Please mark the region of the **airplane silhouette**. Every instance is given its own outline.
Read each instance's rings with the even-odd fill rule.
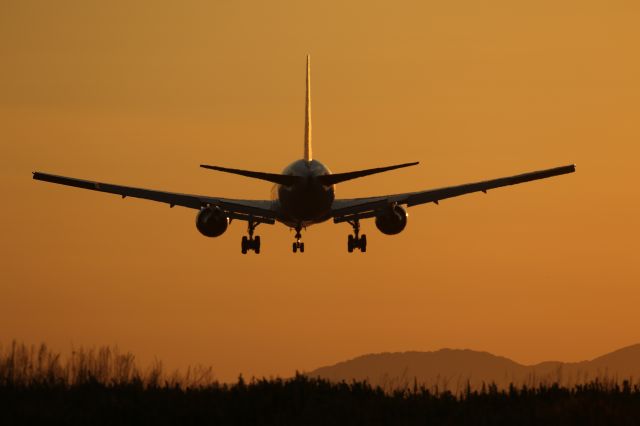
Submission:
[[[569,165],[490,180],[416,192],[351,199],[335,199],[335,185],[349,180],[419,164],[414,162],[370,169],[334,174],[323,164],[312,157],[311,116],[310,59],[307,54],[304,151],[304,157],[288,165],[281,174],[268,173],[205,165],[200,166],[204,168],[268,181],[275,184],[272,200],[244,200],[166,192],[79,179],[38,172],[33,172],[33,179],[91,190],[156,201],[168,204],[172,207],[177,205],[199,210],[196,219],[196,226],[200,233],[208,237],[218,237],[224,233],[232,219],[247,221],[248,227],[248,236],[242,236],[241,251],[245,255],[249,250],[260,254],[261,242],[259,236],[253,236],[257,225],[280,222],[296,231],[292,252],[304,252],[305,246],[301,241],[303,228],[332,219],[335,224],[345,222],[353,226],[353,234],[348,235],[347,248],[350,253],[357,249],[366,253],[367,247],[366,235],[360,233],[360,219],[375,218],[375,225],[383,234],[394,235],[404,230],[407,223],[408,215],[405,207],[428,203],[438,204],[440,200],[480,191],[485,193],[491,189],[575,172],[575,165]]]

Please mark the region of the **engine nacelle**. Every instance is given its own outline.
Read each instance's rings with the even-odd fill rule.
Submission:
[[[403,231],[407,224],[408,214],[404,208],[398,205],[394,205],[384,210],[384,212],[376,217],[375,222],[377,228],[383,233],[387,235],[394,235]]]
[[[218,207],[206,207],[199,212],[196,218],[196,226],[199,232],[205,236],[210,237],[217,237],[223,234],[228,229],[229,220],[222,209]]]

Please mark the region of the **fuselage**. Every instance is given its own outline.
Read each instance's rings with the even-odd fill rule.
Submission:
[[[320,183],[316,177],[332,174],[324,164],[316,160],[307,161],[302,159],[289,164],[281,174],[301,177],[300,182],[290,186],[276,184],[272,191],[272,197],[277,204],[281,222],[293,228],[300,226],[304,227],[329,220],[331,207],[335,198],[335,192],[334,185],[327,186]]]

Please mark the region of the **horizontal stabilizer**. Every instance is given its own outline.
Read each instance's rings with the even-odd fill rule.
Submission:
[[[383,172],[416,165],[420,162],[411,162],[413,163],[408,163],[378,168],[369,169],[351,172],[341,173],[319,176],[318,178],[321,183],[326,186],[332,185],[349,180]]]
[[[207,165],[200,165],[200,167],[213,170],[249,177],[267,181],[286,186],[293,186],[301,177],[295,176],[251,171]]]

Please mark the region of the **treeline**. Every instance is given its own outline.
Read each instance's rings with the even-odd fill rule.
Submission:
[[[625,382],[621,384],[597,382],[566,388],[555,385],[543,385],[533,388],[523,387],[500,390],[491,384],[478,391],[468,390],[459,395],[418,386],[387,392],[364,382],[334,383],[298,374],[290,379],[240,379],[234,384],[222,384],[214,380],[210,369],[194,369],[184,375],[164,373],[159,363],[144,371],[137,368],[132,355],[105,348],[94,350],[79,350],[66,360],[44,347],[32,348],[14,344],[0,352],[0,424],[136,425],[140,424],[167,425],[209,424],[216,425],[333,425],[338,424],[361,425],[489,424],[548,425],[631,425],[640,422],[640,386]]]

